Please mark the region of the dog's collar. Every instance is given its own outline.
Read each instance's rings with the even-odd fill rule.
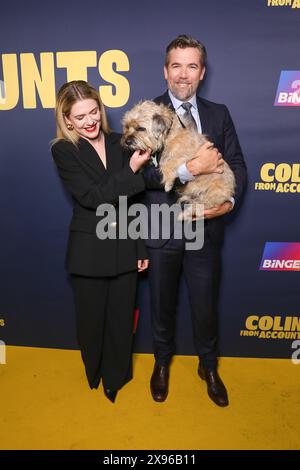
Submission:
[[[156,167],[160,166],[159,165],[159,161],[164,149],[164,144],[162,147],[151,156],[152,160],[152,164]]]
[[[151,157],[152,162],[151,162],[154,167],[157,168],[158,166],[158,160],[159,152],[155,152]]]

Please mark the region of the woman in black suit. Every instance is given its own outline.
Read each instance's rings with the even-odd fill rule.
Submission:
[[[137,271],[144,271],[148,266],[148,257],[142,239],[134,240],[128,236],[124,239],[118,239],[118,213],[123,209],[118,207],[119,196],[131,197],[144,190],[145,184],[142,175],[137,172],[150,158],[149,152],[135,152],[129,160],[120,146],[120,136],[109,129],[103,105],[96,90],[85,81],[72,81],[62,86],[58,93],[56,107],[57,136],[51,149],[59,174],[66,189],[72,196],[74,203],[66,259],[66,268],[71,277],[76,311],[78,340],[90,388],[97,388],[102,379],[105,394],[113,403],[119,389],[132,378],[132,347],[134,311],[137,276]],[[116,220],[110,223],[108,230],[114,235],[101,240],[95,230],[101,218],[96,215],[97,207],[107,203],[116,214]]]

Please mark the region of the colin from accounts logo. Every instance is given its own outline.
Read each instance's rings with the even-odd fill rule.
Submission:
[[[281,71],[281,73],[275,101],[273,106],[300,106],[300,71]]]
[[[267,0],[267,6],[270,7],[291,7],[292,9],[299,8],[300,8],[300,0]]]
[[[300,271],[300,243],[276,242],[266,242],[259,270],[278,271]]]
[[[240,331],[240,336],[247,337],[255,337],[259,339],[270,340],[300,340],[300,317],[295,316],[267,315],[249,315],[245,320],[245,329]]]
[[[300,193],[300,163],[280,163],[268,162],[263,164],[260,170],[260,174],[261,182],[255,182],[255,190],[262,191],[273,191],[277,193]]]

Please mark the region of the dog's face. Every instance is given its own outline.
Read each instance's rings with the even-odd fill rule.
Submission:
[[[145,101],[139,103],[126,113],[122,119],[123,129],[122,146],[131,150],[142,150],[144,151],[150,148],[153,154],[161,149],[171,127],[174,114],[169,108],[163,105],[158,105],[151,101]]]

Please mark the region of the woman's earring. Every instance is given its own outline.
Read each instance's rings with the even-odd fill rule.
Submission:
[[[75,127],[71,124],[67,124],[68,131],[69,130],[73,130],[74,128]]]

